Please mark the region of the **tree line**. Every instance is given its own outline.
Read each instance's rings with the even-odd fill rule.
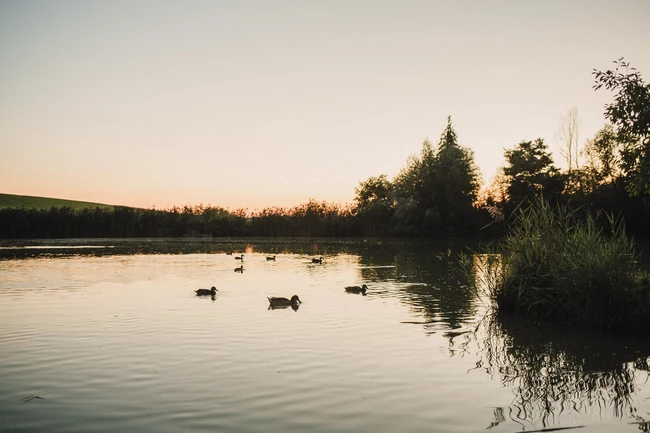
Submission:
[[[222,237],[273,236],[299,237],[304,236],[362,236],[363,232],[351,214],[352,210],[338,205],[311,200],[307,203],[291,208],[269,208],[249,214],[244,210],[232,210],[210,206],[191,206],[177,207],[167,210],[143,209],[117,206],[113,208],[90,208],[77,210],[67,207],[44,210],[17,208],[0,209],[0,238],[78,238],[101,237]]]
[[[577,138],[577,112],[570,112],[563,120],[559,135],[563,143],[561,154],[567,161],[567,170],[558,169],[543,138],[525,139],[504,151],[504,165],[488,185],[481,190],[480,175],[472,150],[460,145],[450,116],[437,144],[424,140],[419,155],[412,155],[393,180],[384,174],[368,178],[356,187],[354,202],[347,206],[312,200],[291,208],[274,207],[252,212],[209,206],[188,206],[163,210],[122,207],[74,210],[66,207],[43,210],[13,208],[0,210],[0,238],[137,237],[238,236],[475,236],[483,233],[493,235],[501,233],[518,207],[540,196],[552,203],[567,205],[579,212],[592,213],[598,216],[612,215],[623,218],[629,231],[646,236],[650,230],[650,86],[643,81],[641,74],[620,58],[614,70],[594,71],[594,90],[605,89],[614,92],[614,101],[605,106],[604,118],[609,122],[580,148]],[[585,162],[579,165],[580,155]]]
[[[478,173],[471,150],[460,146],[450,118],[436,147],[425,141],[419,156],[413,156],[393,180],[384,175],[369,178],[356,188],[355,213],[366,229],[375,234],[450,235],[476,234],[482,230],[492,232],[505,228],[518,208],[531,202],[537,197],[543,197],[551,203],[567,206],[578,213],[593,213],[605,223],[608,215],[623,219],[630,233],[648,236],[650,229],[650,86],[644,82],[639,72],[620,58],[611,71],[593,71],[595,90],[606,89],[614,92],[614,101],[605,106],[604,116],[609,122],[580,148],[578,141],[577,110],[572,110],[564,117],[558,134],[562,147],[560,154],[567,160],[567,170],[558,169],[543,138],[525,139],[504,151],[504,164],[490,184],[479,192]],[[580,156],[585,162],[579,165]],[[486,227],[486,212],[489,216]]]

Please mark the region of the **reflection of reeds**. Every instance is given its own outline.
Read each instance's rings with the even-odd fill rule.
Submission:
[[[600,415],[605,415],[605,411],[611,411],[611,416],[619,419],[635,412],[635,382],[640,368],[647,372],[649,357],[639,357],[635,362],[621,362],[604,371],[585,371],[585,358],[577,356],[556,342],[550,334],[535,341],[523,335],[528,331],[519,329],[520,322],[513,328],[493,313],[486,316],[480,323],[476,333],[480,357],[475,367],[500,380],[504,387],[512,388],[514,397],[508,408],[508,415],[512,421],[525,425],[546,427],[560,424],[560,416],[567,411],[587,415],[596,412]]]

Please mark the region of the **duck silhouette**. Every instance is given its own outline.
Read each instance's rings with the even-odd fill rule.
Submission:
[[[348,293],[362,294],[365,295],[368,288],[364,283],[362,286],[349,286],[345,287],[345,291]]]
[[[240,267],[234,269],[235,272],[243,273],[244,268],[242,264]]]
[[[311,261],[311,263],[322,263],[323,259],[322,255],[320,258],[316,259],[317,258],[312,258]]]
[[[270,306],[269,308],[285,308],[291,306],[295,310],[302,301],[299,299],[298,295],[293,295],[290,299],[282,297],[268,297],[269,302]]]
[[[216,287],[212,286],[211,289],[201,289],[195,290],[197,296],[205,296],[210,295],[214,296],[218,290],[217,291]]]
[[[276,260],[276,256],[274,255],[272,256],[267,256],[266,259],[268,261],[274,261]]]
[[[238,260],[242,260],[242,262],[244,258],[244,254],[239,255],[241,256],[236,256],[235,259]]]

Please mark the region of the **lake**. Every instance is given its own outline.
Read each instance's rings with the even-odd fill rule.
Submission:
[[[525,318],[495,315],[463,282],[454,259],[462,244],[388,240],[268,239],[152,239],[146,240],[90,239],[0,243],[0,432],[209,432],[512,432],[584,426],[579,432],[650,432],[650,341],[646,338],[527,323]],[[299,307],[270,309],[267,297],[298,295],[303,302]],[[367,295],[345,293],[344,286],[367,284]],[[196,289],[217,287],[217,296],[195,296]],[[242,263],[226,253],[244,254],[244,272],[234,272]],[[322,256],[322,264],[310,261]]]

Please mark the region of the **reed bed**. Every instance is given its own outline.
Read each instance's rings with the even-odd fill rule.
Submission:
[[[508,235],[495,246],[488,247],[471,261],[466,257],[460,259],[472,276],[471,282],[502,311],[514,311],[525,314],[536,320],[558,320],[604,328],[636,330],[650,330],[650,307],[648,273],[640,269],[634,241],[626,235],[624,226],[611,215],[605,215],[605,224],[599,224],[595,217],[589,215],[580,219],[575,212],[564,206],[553,207],[542,197],[528,206],[518,209]]]

